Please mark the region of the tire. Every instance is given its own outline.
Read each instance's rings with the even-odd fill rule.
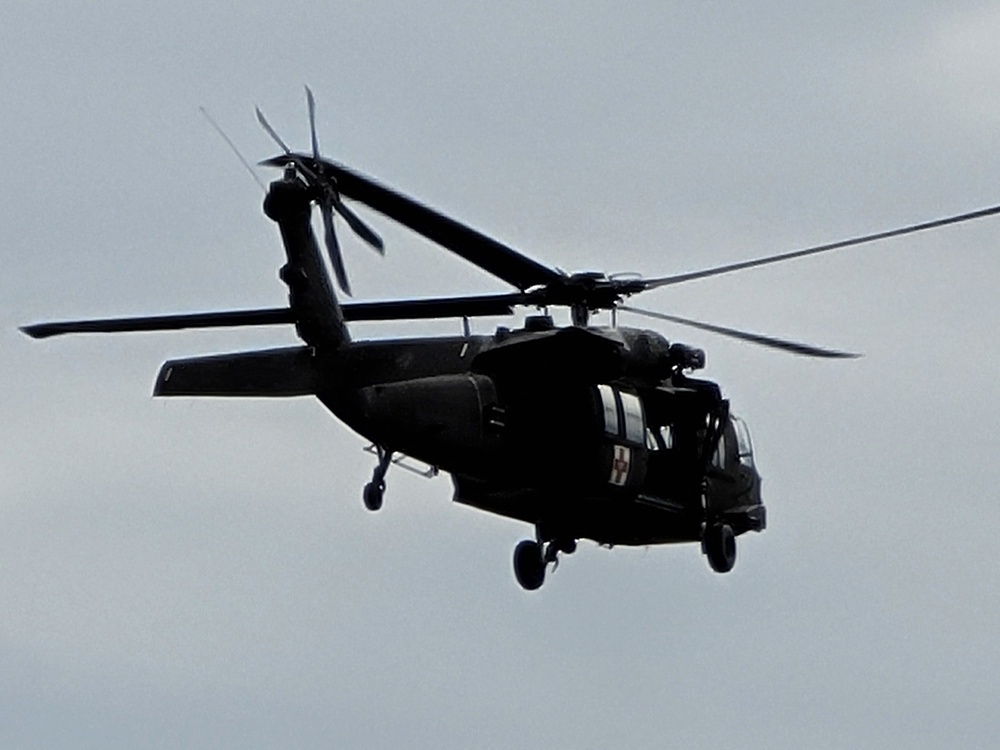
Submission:
[[[719,523],[708,526],[705,531],[703,540],[704,550],[710,566],[717,573],[726,573],[732,570],[736,561],[736,542],[734,533],[728,525]]]
[[[523,589],[530,591],[537,590],[544,583],[545,571],[545,564],[541,545],[534,541],[524,540],[517,545],[514,552],[514,571],[516,579]]]
[[[369,483],[364,486],[363,497],[365,507],[370,511],[377,511],[382,507],[383,501],[383,488],[372,483]]]

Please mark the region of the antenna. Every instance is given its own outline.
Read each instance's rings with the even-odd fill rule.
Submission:
[[[251,175],[263,192],[266,192],[266,187],[261,179],[250,164],[243,156],[235,144],[212,117],[204,106],[199,106],[199,109],[205,118],[215,130],[224,140],[246,169]]]

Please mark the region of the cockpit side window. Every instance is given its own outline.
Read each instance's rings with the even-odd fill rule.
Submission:
[[[725,434],[719,435],[719,436],[715,451],[713,455],[712,463],[715,468],[722,469],[725,467],[726,445]]]
[[[652,426],[647,426],[646,431],[646,440],[647,448],[652,451],[666,451],[672,449],[673,445],[673,439],[671,425],[663,425],[658,427]]]
[[[743,420],[735,416],[731,416],[731,421],[733,425],[736,437],[739,457],[740,462],[746,466],[753,467],[754,463],[752,444],[748,427]]]
[[[659,428],[659,433],[662,444],[663,450],[669,450],[673,448],[673,435],[671,425],[664,425]]]

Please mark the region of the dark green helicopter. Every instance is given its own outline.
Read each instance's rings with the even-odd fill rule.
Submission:
[[[258,120],[285,153],[262,163],[284,170],[267,191],[263,210],[278,226],[288,260],[278,274],[289,290],[289,307],[280,308],[35,324],[21,329],[34,338],[81,332],[114,332],[292,324],[303,345],[165,362],[155,383],[155,396],[317,397],[330,411],[373,444],[378,462],[362,496],[368,510],[382,507],[387,469],[406,455],[453,476],[455,501],[532,524],[536,537],[516,545],[514,574],[525,590],[541,587],[547,567],[585,538],[609,546],[699,542],[713,571],[728,572],[735,565],[737,535],[766,528],[766,514],[748,430],[714,383],[689,376],[705,364],[704,352],[643,329],[588,326],[592,312],[623,310],[806,356],[838,358],[858,356],[627,306],[622,301],[639,292],[1000,213],[1000,206],[778,255],[676,275],[649,279],[557,271],[365,176],[319,156],[313,94],[307,89],[313,153],[292,153],[258,110]],[[419,233],[517,289],[501,294],[370,302],[339,303],[312,228],[312,206],[319,205],[330,263],[341,291],[351,293],[334,227],[335,212],[368,244],[382,254],[383,242],[341,199],[353,199]],[[464,336],[353,341],[347,325],[351,321],[446,318],[463,318]],[[468,318],[510,314],[520,305],[539,309],[520,329],[498,328],[493,336],[470,335]],[[557,328],[546,311],[559,305],[570,308],[573,326]]]

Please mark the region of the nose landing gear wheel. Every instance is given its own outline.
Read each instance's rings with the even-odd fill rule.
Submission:
[[[382,507],[383,501],[383,497],[385,486],[384,482],[376,483],[372,482],[365,485],[363,493],[364,506],[370,511],[377,511]]]
[[[717,523],[708,526],[705,530],[703,540],[703,549],[712,570],[718,573],[725,573],[731,571],[736,561],[736,541],[732,529],[727,524]]]
[[[517,545],[514,552],[514,573],[519,584],[526,590],[537,590],[544,583],[546,562],[544,558],[542,545],[535,541],[529,540],[524,540]]]

